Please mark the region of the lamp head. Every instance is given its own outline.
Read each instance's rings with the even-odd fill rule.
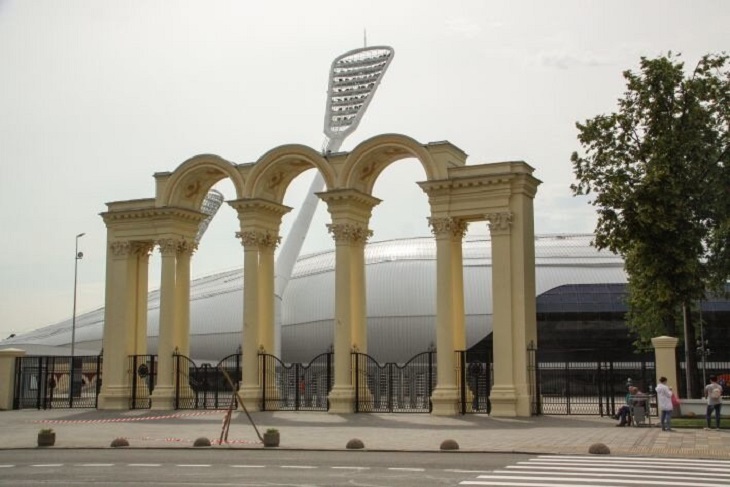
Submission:
[[[76,259],[77,258],[78,259],[82,259],[84,254],[82,253],[84,252],[79,252],[78,251]]]

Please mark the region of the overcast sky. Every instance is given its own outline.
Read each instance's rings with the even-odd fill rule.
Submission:
[[[99,215],[110,201],[154,197],[154,172],[170,171],[195,154],[212,153],[236,163],[253,162],[273,146],[299,142],[320,150],[329,65],[336,56],[363,45],[363,28],[369,45],[390,45],[396,55],[358,130],[344,142],[343,151],[378,133],[401,132],[423,143],[448,140],[469,154],[468,164],[521,159],[535,168],[535,176],[542,181],[536,200],[536,233],[589,233],[595,226],[594,210],[584,198],[572,198],[570,153],[577,148],[575,122],[614,110],[624,88],[622,70],[636,68],[641,56],[655,57],[668,51],[680,52],[689,66],[702,55],[730,48],[730,1],[704,1],[424,1],[306,1],[0,0],[0,208],[4,230],[0,243],[0,338],[67,319],[72,315],[75,235],[86,232],[78,243],[85,256],[79,262],[77,315],[103,306],[106,246],[105,226]],[[373,214],[374,240],[429,235],[427,199],[415,183],[426,178],[417,162],[408,160],[390,166],[376,186],[374,195],[384,200]],[[235,212],[225,204],[210,226],[193,261],[194,278],[243,265]],[[324,226],[330,219],[321,203],[303,250],[307,252],[335,247]],[[313,171],[306,172],[291,185],[285,204],[299,206]],[[151,260],[151,288],[159,282],[159,254]],[[216,187],[233,200],[232,184],[224,181]],[[471,233],[488,233],[484,224],[471,227]],[[287,216],[281,229],[284,237],[293,216]]]

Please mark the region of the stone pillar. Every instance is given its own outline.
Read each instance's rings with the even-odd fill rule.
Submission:
[[[106,288],[104,318],[105,322],[102,346],[104,351],[102,387],[98,402],[98,409],[129,409],[130,389],[128,369],[128,356],[134,354],[138,342],[136,320],[138,313],[137,309],[139,294],[137,286],[139,268],[134,250],[135,244],[128,241],[112,240],[110,235],[107,251],[106,266]]]
[[[258,300],[258,311],[260,335],[259,340],[260,348],[268,354],[275,354],[275,318],[274,281],[275,260],[274,262],[275,249],[280,241],[280,237],[274,233],[266,232],[261,235],[258,242],[259,256],[258,271],[259,287]]]
[[[496,416],[512,417],[517,416],[517,390],[515,384],[515,344],[512,330],[513,320],[512,297],[513,277],[510,235],[512,215],[509,211],[487,215],[491,235],[492,255],[493,348],[494,382],[490,392],[491,410],[491,415]]]
[[[679,397],[679,391],[676,372],[677,371],[676,354],[676,347],[678,343],[678,339],[673,337],[665,336],[660,336],[650,339],[655,350],[655,371],[656,375],[655,384],[659,384],[659,378],[663,376],[667,378],[667,385],[673,389]]]
[[[274,250],[280,239],[278,234],[282,216],[292,209],[272,201],[261,199],[240,199],[228,203],[237,211],[241,229],[237,234],[244,248],[244,307],[242,333],[242,379],[240,389],[246,408],[251,411],[258,411],[261,407],[262,394],[260,378],[261,374],[259,359],[259,352],[273,353],[275,340],[274,263]],[[273,373],[266,376],[274,378]]]
[[[158,410],[162,409],[167,410],[173,408],[175,395],[174,384],[174,359],[176,332],[175,328],[176,294],[176,274],[178,249],[181,242],[176,239],[169,238],[158,241],[161,255],[160,315],[159,324],[157,382],[151,398],[151,409]]]
[[[24,350],[12,348],[8,349],[0,350],[0,410],[9,410],[13,409],[13,404],[15,388],[16,358],[23,357],[27,354]]]
[[[328,226],[328,231],[332,234],[336,244],[335,287],[336,296],[335,305],[335,328],[334,332],[335,362],[335,379],[333,388],[330,394],[330,412],[336,414],[354,412],[355,393],[351,367],[351,352],[356,351],[365,353],[361,348],[361,340],[366,336],[365,309],[364,269],[362,267],[364,260],[364,243],[372,233],[366,226],[350,223],[333,223]],[[363,384],[363,393],[367,386]]]
[[[137,257],[136,274],[136,288],[137,292],[136,305],[136,323],[134,335],[134,345],[132,355],[147,355],[148,296],[149,292],[148,286],[149,266],[149,258],[154,246],[152,242],[139,242],[135,248]]]
[[[360,346],[366,346],[366,296],[364,266],[364,244],[372,233],[367,226],[373,209],[381,200],[352,189],[345,189],[318,193],[319,197],[326,202],[333,221],[327,228],[335,240],[335,284],[334,363],[335,370],[334,385],[328,397],[330,404],[329,412],[335,414],[349,413],[355,411],[355,388],[351,352],[360,351]]]
[[[454,244],[462,238],[466,228],[464,223],[449,217],[444,218],[429,218],[429,223],[436,240],[437,262],[436,313],[437,383],[431,398],[433,406],[432,415],[457,415],[459,411],[459,396],[457,384],[457,367],[454,338],[464,336],[463,297],[459,297],[463,292],[463,281],[458,283],[456,277],[461,275],[460,271],[454,268],[457,266]],[[461,314],[457,308],[455,300],[462,303]],[[462,265],[459,261],[458,266]]]
[[[175,333],[174,344],[180,354],[190,358],[190,300],[191,258],[197,246],[192,242],[184,240],[180,242],[178,247],[175,278]]]

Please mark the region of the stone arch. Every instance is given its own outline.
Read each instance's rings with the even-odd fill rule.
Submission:
[[[242,197],[245,180],[234,164],[216,155],[210,154],[201,154],[190,158],[182,163],[171,173],[158,197],[157,206],[163,207],[168,206],[187,208],[198,210],[209,189],[216,183],[225,178],[229,178],[235,187],[237,199]]]
[[[425,146],[412,138],[401,134],[383,134],[368,139],[359,144],[348,156],[338,182],[338,186],[355,189],[370,195],[380,173],[393,162],[409,157],[413,157],[419,160],[426,174],[428,180],[447,178],[446,168],[437,163]]]
[[[291,181],[304,171],[313,167],[321,173],[328,189],[333,188],[336,180],[336,175],[332,166],[321,154],[309,147],[298,144],[289,144],[274,148],[266,153],[256,162],[251,171],[244,190],[244,196],[251,198],[260,198],[282,204],[286,190]]]

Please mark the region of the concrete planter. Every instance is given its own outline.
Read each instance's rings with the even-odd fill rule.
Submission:
[[[692,413],[696,416],[701,417],[705,417],[707,408],[707,403],[705,399],[680,399],[680,407],[682,416],[692,415]]]

